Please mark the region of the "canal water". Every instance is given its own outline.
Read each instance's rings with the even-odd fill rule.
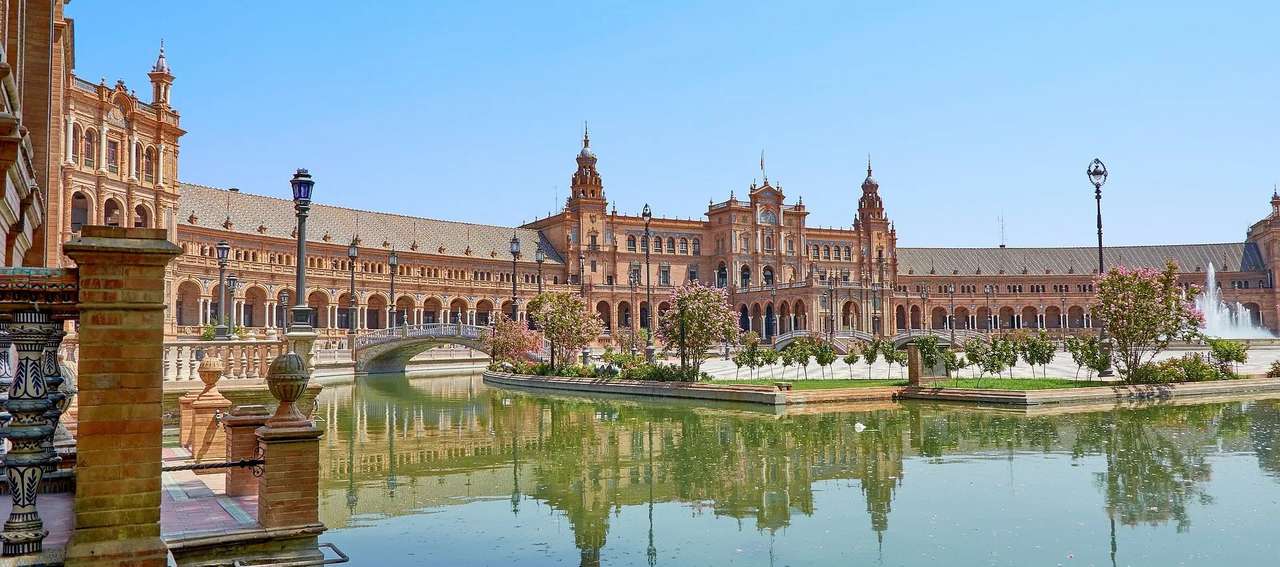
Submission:
[[[321,540],[337,543],[359,565],[792,565],[1275,565],[1280,557],[1280,399],[1237,400],[1104,411],[1060,408],[1036,411],[892,403],[845,406],[836,412],[779,414],[750,406],[707,407],[649,401],[564,397],[488,388],[475,376],[409,379],[404,376],[376,376],[351,385],[326,386],[316,403],[326,432],[321,455],[321,515],[329,531]]]

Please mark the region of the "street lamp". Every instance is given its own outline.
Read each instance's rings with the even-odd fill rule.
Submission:
[[[580,294],[585,300],[586,296],[585,267],[586,258],[584,253],[580,252],[578,257],[579,263],[578,268],[579,276]]]
[[[647,326],[645,356],[648,363],[652,364],[654,360],[654,347],[652,338],[654,318],[654,308],[652,300],[652,281],[650,266],[650,253],[652,246],[650,225],[652,218],[652,212],[647,202],[642,209],[642,217],[644,221],[645,255],[645,276],[647,312],[645,317]]]
[[[772,324],[767,327],[771,333],[769,337],[769,342],[771,343],[776,340],[776,336],[778,331],[778,317],[776,297],[777,296],[776,279],[771,287],[770,294],[770,308],[772,315]]]
[[[1065,288],[1061,293],[1060,300],[1059,325],[1063,342],[1064,351],[1065,353],[1065,339],[1067,335],[1068,327],[1068,319],[1065,305],[1066,301],[1065,293],[1066,294]]]
[[[306,303],[306,284],[305,269],[307,260],[306,251],[306,222],[311,202],[311,198],[314,182],[307,169],[300,168],[296,170],[295,174],[290,181],[297,219],[297,260],[295,264],[295,286],[296,292],[295,305],[292,311],[292,324],[289,330],[297,332],[310,332],[312,314]]]
[[[932,325],[926,325],[926,317],[929,317],[929,321],[931,324],[931,317],[927,315],[928,311],[927,303],[929,296],[929,283],[924,283],[920,295],[922,301],[921,306],[921,320],[922,334],[928,334],[929,327]]]
[[[826,277],[828,285],[828,307],[829,317],[828,342],[833,344],[835,333],[835,310],[834,295],[836,284],[834,276],[829,269]]]
[[[231,274],[227,276],[226,285],[225,296],[228,302],[233,304],[235,301],[235,293],[238,288],[239,280],[235,274]],[[230,340],[233,338],[230,332],[235,324],[235,311],[234,307],[228,306],[224,306],[224,312],[228,313],[227,317],[230,321],[231,325],[224,326],[227,332],[223,339]]]
[[[215,247],[219,271],[219,287],[220,291],[218,315],[218,322],[215,328],[215,339],[228,339],[228,329],[226,323],[226,314],[227,310],[226,306],[227,298],[225,278],[225,273],[228,262],[230,247],[228,243],[224,240],[220,240]]]
[[[395,290],[395,282],[398,269],[398,256],[396,251],[392,249],[389,255],[388,263],[390,267],[390,315],[389,328],[395,328],[397,324],[398,314]]]
[[[543,264],[546,258],[545,253],[540,245],[540,243],[535,252],[535,261],[537,265],[538,275],[537,281],[538,287],[538,293],[540,296],[543,292],[542,272]]]
[[[988,313],[987,321],[988,323],[987,328],[988,334],[991,334],[994,320],[993,314],[991,311],[990,303],[993,292],[993,286],[990,284],[984,284],[984,294],[986,298],[986,306]]]
[[[353,334],[357,325],[358,315],[358,309],[356,300],[355,279],[355,268],[358,257],[358,247],[354,237],[348,247],[349,269],[350,280],[349,289],[349,295],[348,316],[347,326],[349,334]]]
[[[1108,175],[1107,167],[1096,157],[1090,164],[1087,170],[1087,175],[1090,182],[1095,188],[1095,196],[1097,211],[1096,219],[1098,242],[1098,277],[1103,278],[1105,269],[1103,254],[1103,229],[1101,209],[1101,188],[1106,182]],[[1106,322],[1102,320],[1102,326],[1100,332],[1100,339],[1107,354],[1104,360],[1106,367],[1098,372],[1098,377],[1109,377],[1113,375],[1110,365],[1110,351],[1106,334]]]
[[[290,304],[290,295],[287,289],[280,293],[280,298],[284,306],[282,310],[286,315],[285,328],[287,328],[287,309]],[[277,317],[276,324],[279,328],[280,322],[278,316],[281,312],[277,312]]]
[[[510,241],[510,251],[512,258],[512,270],[511,274],[512,282],[512,296],[511,321],[516,322],[518,314],[517,300],[517,261],[521,252],[521,243],[517,235],[513,231],[513,235]],[[540,247],[537,252],[537,255],[541,255]]]
[[[629,280],[631,295],[631,301],[628,310],[637,309],[636,298],[636,293],[639,282],[639,271],[634,269],[629,271]],[[630,353],[632,356],[636,355],[635,341],[634,333],[637,323],[634,318],[631,317],[631,313],[628,313],[628,323],[633,333],[630,342],[631,346]]]
[[[950,344],[953,348],[955,345],[955,331],[954,308],[954,298],[955,288],[954,284],[949,283],[946,287],[946,290],[949,296],[948,326],[950,330]]]

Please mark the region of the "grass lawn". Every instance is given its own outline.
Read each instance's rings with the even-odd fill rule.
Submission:
[[[1108,384],[1100,381],[1081,381],[1059,378],[998,378],[988,377],[980,380],[971,378],[961,378],[957,380],[948,379],[932,383],[932,386],[944,388],[956,388],[1002,390],[1034,390],[1091,387],[1103,386]]]
[[[713,384],[736,384],[772,386],[776,382],[789,382],[794,390],[809,390],[843,388],[899,386],[906,386],[906,380],[886,379],[838,379],[782,380],[759,379],[755,380],[715,380]]]

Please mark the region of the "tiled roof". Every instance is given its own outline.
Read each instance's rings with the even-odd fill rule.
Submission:
[[[362,248],[381,248],[384,240],[397,250],[407,252],[415,238],[415,223],[418,253],[469,258],[510,260],[509,242],[514,231],[521,241],[522,262],[533,262],[536,248],[541,245],[549,264],[563,263],[560,255],[539,230],[455,222],[365,211],[312,203],[307,226],[307,241],[323,243],[326,233],[330,236],[329,244],[347,245],[355,233],[357,215]],[[178,221],[180,226],[191,225],[190,218],[194,213],[197,226],[222,230],[230,208],[232,232],[290,239],[296,224],[293,201],[184,183],[180,187]]]
[[[982,274],[1022,274],[1025,268],[1027,274],[1082,274],[1092,274],[1097,268],[1097,247],[1064,247],[1060,248],[898,248],[898,270],[900,275],[974,275],[980,268]],[[1104,261],[1107,266],[1122,265],[1132,267],[1162,267],[1167,260],[1173,260],[1183,272],[1205,271],[1211,261],[1218,271],[1261,271],[1266,269],[1256,243],[1237,243],[1135,246],[1108,246],[1104,248]]]

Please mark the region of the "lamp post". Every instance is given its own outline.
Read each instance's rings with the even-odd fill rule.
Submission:
[[[776,279],[771,287],[770,294],[770,307],[772,314],[772,321],[769,329],[771,332],[769,338],[769,342],[771,343],[776,340],[776,336],[778,332],[778,317],[776,297],[777,296]]]
[[[226,279],[226,288],[224,294],[225,299],[232,305],[235,301],[235,294],[238,287],[239,281],[238,277],[234,274],[229,274]],[[224,306],[224,312],[226,312],[230,325],[224,325],[227,334],[223,338],[230,341],[233,337],[231,332],[236,322],[236,315],[234,306]]]
[[[215,247],[219,271],[219,287],[220,293],[218,315],[218,322],[215,328],[215,339],[224,340],[228,338],[228,329],[226,323],[226,314],[227,310],[226,306],[227,296],[226,290],[225,275],[230,248],[229,244],[224,240],[220,240]]]
[[[348,247],[349,269],[349,294],[348,317],[347,326],[349,334],[354,334],[358,317],[358,310],[356,298],[355,281],[355,268],[358,257],[358,247],[354,237]]]
[[[1060,303],[1059,322],[1064,351],[1065,353],[1065,339],[1067,335],[1068,319],[1065,304],[1066,303],[1065,290],[1061,292]]]
[[[307,333],[311,332],[311,309],[306,306],[306,282],[305,269],[307,260],[306,251],[306,222],[309,211],[314,182],[307,169],[299,168],[290,181],[297,220],[297,256],[295,264],[295,288],[296,292],[295,305],[292,311],[292,324],[289,331]]]
[[[928,311],[927,302],[930,294],[929,291],[929,283],[924,283],[920,294],[921,302],[921,320],[922,334],[928,334],[928,332],[930,325],[926,325],[926,319]]]
[[[1108,175],[1107,167],[1096,157],[1090,164],[1087,170],[1088,179],[1095,188],[1095,196],[1097,211],[1096,219],[1098,243],[1098,277],[1103,278],[1105,271],[1103,252],[1103,229],[1101,209],[1101,188],[1106,182]],[[1098,377],[1109,377],[1113,375],[1110,365],[1110,350],[1106,333],[1106,322],[1102,320],[1102,326],[1100,332],[1100,340],[1107,355],[1104,360],[1107,364],[1105,368],[1099,371]]]
[[[394,248],[390,252],[388,262],[390,269],[390,318],[388,324],[388,328],[395,328],[397,324],[398,314],[395,290],[395,282],[398,269],[398,256]]]
[[[654,360],[654,347],[652,337],[654,319],[653,315],[654,309],[652,301],[652,279],[650,271],[650,252],[652,247],[650,225],[652,217],[650,206],[646,203],[642,210],[642,217],[644,221],[645,252],[645,276],[647,312],[645,317],[647,326],[645,356],[648,363],[652,364]]]
[[[987,321],[988,323],[987,328],[988,334],[991,334],[994,320],[990,305],[991,296],[993,292],[993,286],[990,284],[984,284],[984,293],[986,300],[986,307],[988,312]]]
[[[636,294],[639,281],[639,274],[638,270],[631,270],[629,273],[629,280],[631,295],[631,302],[628,308],[638,310],[636,302]],[[633,357],[636,353],[634,336],[634,332],[638,323],[633,319],[629,321],[633,334],[632,339],[630,342],[631,346],[630,353]]]
[[[535,261],[537,265],[538,275],[537,279],[538,289],[538,293],[540,296],[543,292],[543,287],[542,274],[543,264],[546,258],[545,253],[540,244],[535,252]]]
[[[828,312],[829,316],[828,343],[833,343],[835,335],[835,321],[836,323],[834,296],[836,284],[834,275],[829,269],[826,277],[828,286]]]
[[[512,297],[511,322],[516,322],[518,314],[517,300],[517,261],[521,252],[521,243],[517,235],[513,231],[513,235],[510,241],[510,251],[512,258],[512,269],[511,273],[512,283]],[[540,255],[541,251],[540,249],[536,252]]]
[[[284,328],[288,328],[288,313],[287,309],[290,304],[290,295],[287,289],[280,293],[280,298],[283,304],[283,308],[281,310],[285,316]],[[281,326],[279,318],[278,317],[276,323],[278,327]]]
[[[585,300],[586,296],[585,266],[586,259],[584,252],[580,252],[578,257],[579,263],[578,268],[579,276],[580,294]]]
[[[946,287],[946,290],[949,296],[948,326],[950,331],[950,346],[954,347],[955,343],[955,331],[954,308],[954,296],[955,288],[954,284],[949,283]]]

